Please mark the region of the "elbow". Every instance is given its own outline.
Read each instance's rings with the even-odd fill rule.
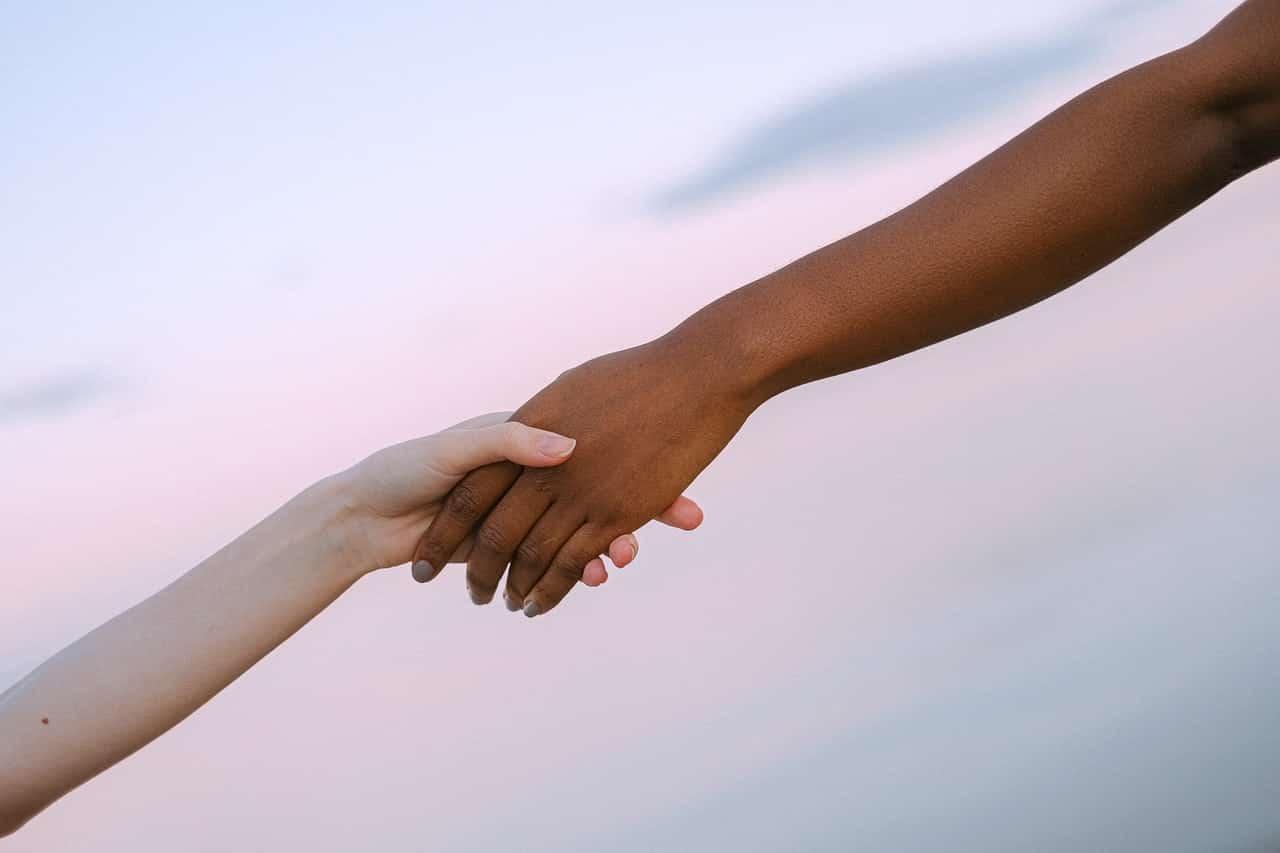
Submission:
[[[1207,160],[1206,177],[1211,181],[1214,192],[1263,167],[1280,157],[1280,126],[1276,119],[1262,114],[1262,110],[1236,106],[1211,109],[1205,119],[1212,130],[1199,138],[1213,140],[1206,147]]]
[[[1259,53],[1233,29],[1213,32],[1176,53],[1179,73],[1199,117],[1212,122],[1220,156],[1218,160],[1228,182],[1258,169],[1280,158],[1280,66],[1271,50]]]
[[[1230,128],[1231,144],[1237,177],[1260,168],[1280,158],[1280,97],[1269,101],[1259,102],[1238,106],[1229,113],[1227,120]]]

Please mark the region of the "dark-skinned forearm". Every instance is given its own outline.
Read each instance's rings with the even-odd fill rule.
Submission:
[[[983,325],[1045,299],[1105,266],[1240,176],[1280,156],[1280,0],[1250,0],[1198,42],[1121,74],[1085,93],[911,206],[723,298],[697,313],[665,338],[690,358],[707,367],[708,376],[757,403],[796,385],[881,362]]]
[[[574,458],[551,473],[494,465],[469,474],[453,491],[418,549],[437,569],[475,530],[468,579],[498,578],[509,563],[506,596],[532,617],[554,608],[612,538],[638,527],[672,501],[722,451],[758,404],[786,388],[895,357],[1007,315],[1067,287],[1114,259],[1242,174],[1276,156],[1280,106],[1280,0],[1251,0],[1205,39],[1095,87],[909,208],[712,303],[660,340],[592,360],[561,375],[522,406],[515,419],[577,438]]]

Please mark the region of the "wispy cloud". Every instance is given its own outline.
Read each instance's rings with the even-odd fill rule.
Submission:
[[[114,392],[118,387],[118,383],[98,372],[84,371],[65,374],[35,384],[8,390],[0,390],[0,426],[24,421],[61,416],[85,407]]]
[[[736,135],[701,168],[650,198],[649,209],[660,215],[686,210],[740,191],[768,179],[822,162],[870,156],[950,129],[1007,106],[1052,77],[1081,66],[1098,53],[1114,23],[1160,4],[1160,0],[1132,0],[1108,5],[1061,28],[1049,36],[1008,43],[971,56],[955,56],[921,63],[835,88],[766,119]]]

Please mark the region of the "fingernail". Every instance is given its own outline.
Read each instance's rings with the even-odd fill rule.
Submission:
[[[543,455],[553,458],[559,458],[567,456],[571,453],[576,444],[576,440],[545,431],[538,441],[538,449]]]
[[[520,603],[514,600],[504,591],[504,603],[509,611],[514,612],[522,609]]]
[[[414,562],[412,566],[412,575],[414,579],[420,583],[424,583],[432,579],[437,572],[434,568],[427,560],[420,560]]]
[[[530,618],[537,616],[541,613],[541,609],[535,601],[529,601],[524,606],[523,611],[526,616]]]
[[[473,604],[478,605],[483,605],[488,602],[482,598],[479,593],[468,584],[467,586],[467,590]]]

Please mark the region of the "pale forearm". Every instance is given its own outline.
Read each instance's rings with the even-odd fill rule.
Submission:
[[[670,336],[692,356],[723,369],[715,373],[758,402],[795,385],[874,364],[940,341],[1027,307],[1075,283],[1120,256],[1248,170],[1280,155],[1280,0],[1252,0],[1197,44],[1137,67],[1085,93],[913,205],[725,297],[691,318]]]
[[[333,479],[312,487],[215,555],[160,592],[103,625],[52,658],[0,698],[0,833],[13,830],[61,795],[142,747],[192,713],[333,601],[362,574],[350,563],[344,543],[344,502]]]
[[[70,645],[0,696],[0,835],[7,835],[59,797],[170,729],[215,695],[320,612],[367,572],[406,563],[444,496],[468,471],[502,461],[534,468],[560,465],[573,453],[574,440],[507,420],[509,413],[499,412],[473,419],[448,430],[381,449],[350,468],[311,487],[221,551],[160,592]]]

